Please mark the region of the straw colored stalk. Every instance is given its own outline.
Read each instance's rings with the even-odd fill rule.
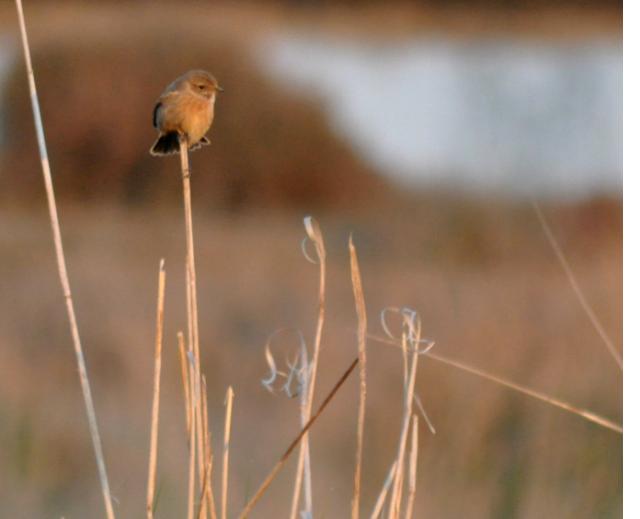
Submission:
[[[194,448],[199,470],[199,477],[202,478],[204,471],[204,455],[205,447],[202,442],[206,443],[203,428],[205,421],[202,416],[202,400],[201,376],[198,380],[194,380],[196,373],[200,373],[200,365],[194,353],[195,346],[194,333],[194,323],[193,300],[191,288],[191,278],[188,258],[185,264],[185,270],[188,332],[189,342],[188,346],[189,350],[190,374],[190,379],[191,383],[190,390],[189,402],[192,413],[190,412],[189,426],[195,433],[195,441]]]
[[[416,414],[414,414],[412,424],[412,435],[410,455],[409,476],[409,489],[407,505],[405,516],[405,519],[412,519],[416,492],[417,470],[418,448],[418,418]]]
[[[191,424],[191,416],[190,387],[187,356],[184,341],[184,336],[182,332],[178,332],[177,336],[181,370],[181,378],[183,386],[183,390],[185,403],[185,419],[187,438],[190,436]]]
[[[212,489],[213,459],[213,452],[211,446],[211,434],[209,430],[207,391],[206,377],[202,376],[202,409],[205,441],[205,452],[206,458],[210,460],[211,466],[206,482],[206,497],[209,511],[212,519],[216,519],[216,515],[214,497]]]
[[[200,480],[204,479],[205,467],[204,455],[206,440],[204,436],[201,406],[201,377],[199,335],[195,260],[191,200],[190,177],[190,170],[188,156],[188,144],[185,138],[181,136],[180,141],[181,173],[182,171],[183,189],[187,259],[187,300],[188,318],[194,358],[195,394],[196,409],[195,414],[197,450],[197,456]]]
[[[326,260],[326,252],[323,237],[319,224],[311,217],[307,215],[304,219],[305,229],[309,239],[313,242],[319,264],[320,273],[319,278],[318,314],[312,361],[305,399],[306,403],[304,415],[305,421],[309,420],[312,408],[318,365],[320,347],[324,324],[325,306]],[[305,433],[302,438],[302,444],[299,454],[290,515],[290,519],[295,519],[298,514],[298,506],[303,473],[305,478],[305,512],[312,513],[311,474],[308,437]]]
[[[438,362],[484,379],[561,409],[619,434],[623,434],[623,428],[621,424],[586,409],[580,408],[567,402],[551,396],[544,393],[513,382],[505,378],[494,375],[486,371],[439,354],[429,352],[424,353],[430,358]],[[395,341],[374,335],[368,334],[369,339],[398,347],[398,345]]]
[[[158,430],[159,412],[162,349],[162,341],[164,317],[164,307],[166,274],[164,264],[164,258],[160,262],[158,280],[157,313],[154,365],[153,399],[152,403],[150,445],[149,463],[146,510],[148,519],[153,519],[153,506],[154,500],[157,463]]]
[[[355,466],[353,496],[351,506],[351,515],[352,519],[358,519],[359,515],[362,462],[364,429],[366,398],[366,345],[367,323],[366,309],[359,266],[356,249],[353,243],[352,237],[350,237],[349,244],[351,272],[352,286],[353,290],[358,321],[358,349],[360,382],[359,389],[359,400],[357,430],[357,440]]]
[[[190,405],[190,421],[192,425],[189,436],[189,456],[188,499],[188,510],[187,519],[193,519],[195,508],[195,475],[196,453],[196,427],[194,426],[196,413],[195,380],[195,370],[193,358],[193,351],[190,343],[189,348],[189,385],[190,395],[189,399]]]
[[[300,349],[300,366],[299,370],[300,376],[300,396],[299,403],[300,423],[301,429],[306,424],[307,418],[307,405],[308,391],[310,380],[310,365],[307,352],[306,344],[301,340]],[[295,488],[299,488],[300,480],[304,479],[306,496],[311,496],[310,451],[308,443],[300,449],[304,456],[303,460],[299,458],[298,463],[298,467],[302,464],[303,470],[296,470],[296,479],[294,485]],[[310,509],[310,505],[306,508]],[[291,375],[294,374],[292,370]]]
[[[390,468],[380,493],[377,499],[372,513],[370,517],[372,519],[377,519],[380,515],[382,511],[386,498],[389,489],[394,479],[397,467],[397,463],[395,460]]]
[[[317,410],[294,439],[264,480],[256,492],[239,515],[239,519],[246,519],[259,500],[264,494],[282,468],[289,457],[315,422],[325,409],[354,370],[358,362],[358,358],[355,358],[320,405]]]
[[[207,515],[206,502],[206,490],[210,477],[213,461],[211,457],[206,466],[205,472],[202,480],[197,518],[200,519],[206,519]]]
[[[544,233],[564,271],[577,298],[592,325],[602,340],[608,352],[612,357],[621,371],[623,370],[623,363],[621,354],[614,345],[591,306],[587,300],[568,262],[545,217],[537,202],[534,200],[531,200],[536,215],[540,223]]]
[[[225,403],[226,405],[226,412],[224,436],[223,459],[221,489],[221,519],[227,519],[227,504],[229,461],[230,439],[234,393],[233,389],[230,385],[227,391]]]
[[[48,205],[49,215],[53,237],[58,271],[66,306],[68,318],[86,412],[100,480],[106,515],[110,519],[115,517],[111,500],[111,496],[105,462],[97,422],[84,355],[79,334],[67,270],[51,172],[49,163],[43,124],[40,109],[32,64],[23,9],[22,0],[16,0],[16,5],[27,74],[31,102]]]
[[[419,329],[414,331],[413,327],[414,323],[413,320],[409,320],[409,332],[411,337],[412,355],[408,381],[405,381],[404,404],[401,432],[396,460],[397,468],[391,496],[388,519],[395,519],[399,517],[401,507],[404,470],[404,462],[408,432],[412,413],[413,400],[419,353],[418,349],[420,344],[419,340],[420,334]],[[406,331],[403,335],[403,349],[406,348]]]

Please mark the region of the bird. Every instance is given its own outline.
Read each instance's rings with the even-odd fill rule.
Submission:
[[[159,132],[159,136],[150,150],[150,154],[156,156],[162,156],[180,152],[180,140],[185,138],[189,151],[195,150],[204,145],[209,145],[210,141],[205,135],[209,129],[214,119],[214,107],[217,93],[225,91],[212,74],[203,70],[192,70],[182,75],[169,84],[159,98],[153,110],[153,125]]]

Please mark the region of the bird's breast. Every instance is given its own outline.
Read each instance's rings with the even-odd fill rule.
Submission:
[[[186,93],[180,95],[163,101],[161,130],[166,132],[171,131],[178,131],[188,136],[188,141],[189,145],[195,144],[206,134],[212,123],[214,115],[214,105],[213,100],[205,99],[201,97]]]
[[[204,136],[209,129],[212,123],[214,115],[214,104],[212,101],[194,97],[189,95],[190,99],[185,104],[185,115],[183,123],[183,129],[189,138],[189,145],[196,143]]]

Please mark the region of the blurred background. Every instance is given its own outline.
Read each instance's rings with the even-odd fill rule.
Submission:
[[[230,514],[237,513],[298,430],[297,401],[266,393],[259,380],[268,372],[263,354],[268,336],[281,327],[299,328],[311,345],[317,310],[317,268],[302,257],[303,217],[312,213],[324,230],[328,256],[327,324],[319,365],[318,398],[325,394],[356,354],[355,320],[346,243],[351,232],[358,247],[371,332],[381,334],[378,315],[387,306],[411,306],[422,315],[423,329],[440,353],[622,421],[622,376],[582,309],[533,212],[531,198],[538,200],[585,294],[616,347],[622,348],[622,1],[607,0],[442,0],[405,2],[292,0],[288,2],[26,2],[25,10],[71,280],[118,518],[143,514],[146,483],[158,261],[166,257],[168,275],[160,433],[158,518],[182,517],[186,508],[187,456],[176,335],[184,326],[184,233],[178,157],[159,159],[147,154],[156,136],[150,118],[156,98],[170,81],[192,67],[211,70],[225,89],[217,103],[211,146],[191,155],[202,350],[216,453],[220,453],[224,392],[231,383],[236,393],[231,453]],[[14,5],[0,4],[0,511],[1,517],[101,517],[102,503],[55,262]],[[568,414],[425,358],[419,366],[417,390],[438,433],[434,436],[421,424],[416,517],[460,518],[618,517],[622,516],[622,437]],[[358,385],[354,377],[311,432],[315,514],[318,518],[347,517],[351,497]],[[363,507],[369,513],[396,450],[402,404],[402,359],[394,349],[370,341],[368,402],[363,474]],[[282,517],[288,514],[292,483],[292,463],[268,491],[255,517]],[[294,335],[282,334],[271,345],[280,363],[297,348]]]

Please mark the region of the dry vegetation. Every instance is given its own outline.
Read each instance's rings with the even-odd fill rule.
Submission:
[[[619,372],[584,315],[530,211],[530,225],[509,230],[514,212],[506,211],[486,239],[504,244],[502,251],[486,251],[482,258],[434,255],[426,240],[441,233],[419,207],[413,217],[425,222],[423,234],[403,234],[415,225],[402,216],[364,223],[348,216],[321,215],[328,250],[327,319],[317,392],[323,396],[357,352],[356,327],[346,245],[350,229],[358,246],[372,333],[382,333],[374,317],[384,306],[408,304],[421,311],[424,335],[437,341],[435,350],[614,418],[621,418],[621,381]],[[175,517],[186,500],[184,414],[174,331],[184,326],[183,235],[180,212],[140,212],[109,208],[66,209],[63,218],[71,273],[113,488],[121,517],[142,513],[145,491],[152,378],[157,260],[164,255],[168,271],[159,463],[159,517]],[[552,516],[616,517],[621,513],[621,437],[552,408],[427,360],[421,364],[416,387],[439,434],[431,437],[422,425],[416,509],[442,517],[494,517],[501,509],[521,517]],[[268,394],[259,382],[268,372],[262,352],[270,333],[283,326],[300,327],[311,345],[315,318],[316,268],[303,258],[298,245],[304,234],[298,215],[253,213],[230,219],[203,216],[195,206],[203,371],[207,375],[213,436],[222,439],[223,397],[229,384],[236,390],[229,510],[237,512],[299,428],[298,403]],[[3,509],[82,516],[102,507],[51,253],[45,213],[5,211],[0,219],[5,297],[1,299],[3,415]],[[598,211],[576,210],[548,211],[585,291],[616,344],[621,344],[621,236],[606,229],[576,238]],[[351,497],[358,384],[353,378],[313,430],[314,482],[317,511],[331,517],[348,508]],[[371,504],[392,458],[398,430],[402,363],[396,349],[370,342],[367,423],[364,452],[363,503]],[[286,467],[262,505],[258,517],[288,514],[292,467]],[[275,355],[294,354],[298,339],[284,334],[272,346]]]
[[[233,48],[216,56],[215,67],[240,85],[256,84],[279,103],[260,111],[230,96],[227,112],[258,127],[234,129],[234,120],[221,109],[214,136],[220,147],[192,156],[202,369],[206,377],[214,451],[213,488],[220,491],[226,414],[223,397],[231,385],[235,393],[228,491],[229,516],[236,516],[301,427],[299,401],[269,394],[260,383],[268,372],[263,353],[268,339],[279,363],[300,349],[296,333],[271,334],[282,326],[301,330],[310,349],[322,329],[316,403],[320,402],[358,353],[358,322],[352,289],[353,260],[347,245],[351,232],[357,246],[370,332],[382,336],[377,314],[388,306],[409,306],[419,311],[422,336],[437,341],[434,350],[621,421],[622,377],[581,308],[529,205],[495,200],[467,200],[444,196],[381,195],[365,207],[354,202],[383,187],[329,133],[318,109],[271,89]],[[126,126],[131,119],[146,121],[148,102],[173,69],[195,56],[181,54],[162,62],[168,67],[127,83],[131,103],[110,112],[124,128],[100,136],[104,114],[90,109],[85,87],[102,96],[107,107],[116,94],[99,79],[101,64],[90,62],[100,49],[79,50],[65,45],[41,47],[35,63],[39,80],[52,87],[42,96],[54,171],[61,171],[62,220],[69,267],[118,517],[141,517],[145,507],[149,443],[149,412],[152,401],[158,259],[166,258],[166,286],[155,517],[183,517],[187,500],[188,463],[181,363],[174,333],[185,328],[184,237],[177,161],[138,163],[140,134],[153,136],[145,125]],[[622,436],[581,419],[423,357],[416,373],[415,388],[438,432],[434,437],[421,420],[414,492],[416,517],[619,517],[621,513]],[[9,516],[93,517],[103,508],[55,271],[46,212],[42,206],[14,202],[16,198],[40,199],[35,147],[14,140],[3,169],[3,196],[13,199],[0,210],[0,277],[4,280],[0,308],[0,367],[0,513]],[[542,206],[588,299],[616,346],[622,343],[621,207],[619,201],[603,199],[576,205]],[[415,359],[384,343],[367,341],[367,397],[360,501],[367,517],[397,454],[411,451],[416,436],[403,400]],[[353,496],[358,402],[362,387],[353,375],[311,430],[315,517],[345,517]],[[319,208],[327,257],[325,326],[317,321],[318,267],[305,260],[298,245],[305,235],[297,205]],[[288,516],[296,462],[288,463],[256,508],[255,517]],[[71,113],[56,110],[60,69],[75,77]],[[17,106],[11,116],[25,136],[31,131],[26,96],[20,103],[20,70],[13,86]],[[252,146],[275,113],[287,114],[271,147]],[[291,164],[283,170],[281,146],[295,135]],[[148,33],[138,47],[150,53],[158,51]],[[206,211],[220,204],[246,211],[231,213]],[[90,147],[77,123],[92,127]],[[124,61],[123,70],[132,71],[140,56]],[[396,481],[388,490],[392,503],[399,500]],[[122,200],[154,200],[146,205],[121,204]],[[105,46],[105,60],[113,58],[113,41]],[[309,151],[307,139],[320,147]]]

